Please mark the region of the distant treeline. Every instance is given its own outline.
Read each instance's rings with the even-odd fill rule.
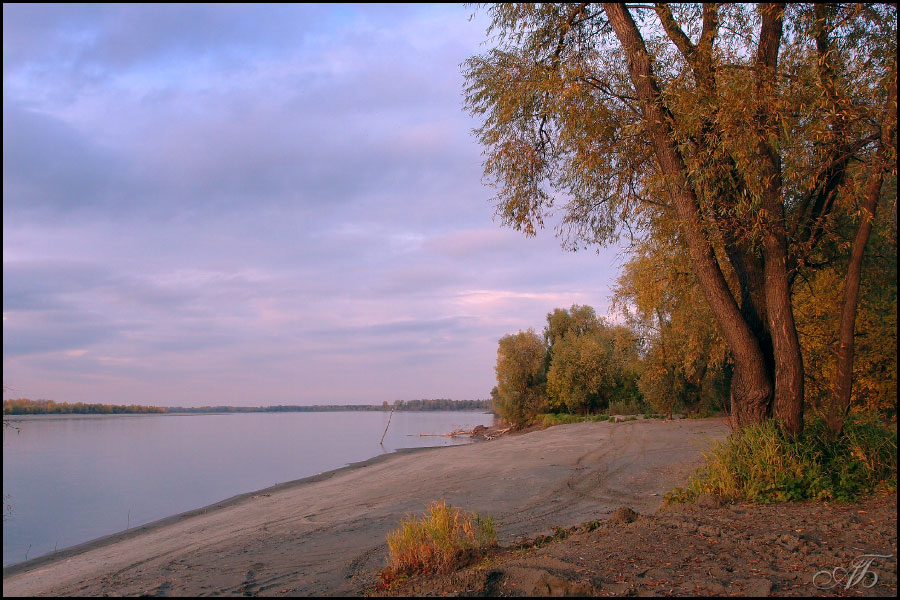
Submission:
[[[59,403],[51,400],[33,400],[21,398],[19,399],[3,400],[3,414],[17,415],[38,414],[138,414],[161,413],[168,412],[165,408],[160,407],[136,405],[84,404],[80,402],[72,404],[64,402]]]
[[[211,413],[289,412],[362,411],[388,411],[392,409],[406,411],[417,411],[492,410],[492,400],[461,400],[439,399],[399,400],[392,403],[384,402],[380,405],[321,405],[303,406],[287,405],[252,407],[226,406],[180,407],[163,407],[132,405],[125,406],[119,405],[56,402],[51,400],[32,400],[22,399],[3,400],[3,415],[49,414],[137,414],[160,413]]]
[[[287,405],[252,407],[225,406],[183,407],[170,407],[166,409],[170,413],[196,413],[219,412],[235,413],[258,412],[315,412],[338,411],[388,411],[392,409],[406,411],[441,411],[480,410],[491,411],[493,407],[492,400],[415,399],[417,400],[399,400],[392,403],[385,401],[380,405],[313,405],[309,406]]]

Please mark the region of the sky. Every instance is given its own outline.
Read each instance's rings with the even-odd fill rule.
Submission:
[[[486,50],[486,15],[463,5],[3,5],[3,397],[167,406],[379,403],[410,398],[487,398],[495,380],[497,342],[503,335],[532,327],[540,332],[551,309],[585,303],[607,316],[612,286],[623,260],[618,250],[567,252],[554,235],[553,220],[534,239],[501,225],[482,174],[482,149],[470,131],[479,123],[463,109],[462,61]]]

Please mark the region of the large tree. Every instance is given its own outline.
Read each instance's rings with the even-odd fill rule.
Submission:
[[[672,236],[688,255],[691,269],[734,359],[731,407],[740,426],[775,416],[789,432],[799,432],[803,424],[804,368],[792,307],[792,288],[798,273],[814,267],[815,250],[827,242],[852,247],[846,268],[832,412],[836,430],[849,403],[853,337],[862,257],[886,174],[896,172],[896,9],[893,5],[736,4],[638,5],[582,4],[501,4],[490,7],[493,49],[466,62],[466,107],[484,121],[476,133],[486,149],[485,173],[497,187],[497,208],[503,222],[533,235],[556,202],[563,201],[559,233],[570,248],[613,242],[624,228],[637,237]],[[847,220],[856,222],[852,239],[839,237]]]

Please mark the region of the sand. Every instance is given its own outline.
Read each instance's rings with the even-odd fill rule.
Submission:
[[[439,499],[495,518],[501,545],[557,527],[567,527],[609,515],[622,505],[646,514],[656,511],[668,490],[679,484],[701,463],[702,453],[713,439],[723,439],[729,431],[720,419],[581,423],[461,446],[401,451],[319,475],[254,492],[3,569],[3,596],[66,595],[355,595],[372,583],[375,571],[385,565],[385,536],[407,513],[421,513],[429,501]]]

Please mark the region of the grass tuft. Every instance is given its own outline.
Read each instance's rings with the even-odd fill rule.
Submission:
[[[400,528],[391,532],[387,536],[389,555],[389,564],[380,574],[380,588],[385,589],[392,587],[397,582],[416,574],[447,573],[480,556],[496,545],[496,529],[492,518],[479,516],[476,512],[465,513],[442,500],[432,502],[427,508],[427,512],[420,518],[409,515],[401,521]]]
[[[784,434],[773,421],[745,428],[732,434],[725,443],[717,443],[705,456],[708,462],[691,477],[685,489],[677,488],[665,496],[667,503],[694,502],[701,494],[711,494],[725,501],[744,500],[760,503],[806,500],[834,500],[842,502],[852,502],[881,488],[897,489],[897,425],[886,426],[873,415],[849,418],[840,437],[832,439],[823,419],[811,420],[796,439]]]

